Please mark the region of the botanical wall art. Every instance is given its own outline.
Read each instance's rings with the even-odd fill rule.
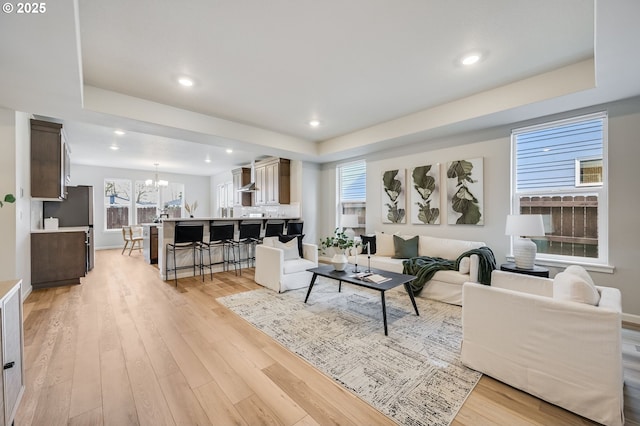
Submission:
[[[448,224],[463,224],[484,225],[483,208],[483,157],[468,160],[452,161],[447,164],[447,202]]]
[[[406,211],[405,169],[397,169],[384,172],[382,178],[382,192],[381,196],[382,206],[382,223],[406,223]]]
[[[440,224],[440,168],[439,164],[414,167],[411,172],[411,224]]]

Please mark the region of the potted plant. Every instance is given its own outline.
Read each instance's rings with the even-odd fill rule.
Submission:
[[[319,251],[324,255],[328,254],[326,249],[333,248],[334,253],[331,262],[336,270],[343,271],[348,263],[347,257],[345,254],[345,250],[349,249],[355,246],[354,240],[348,237],[340,228],[335,228],[333,236],[326,237],[320,240],[319,247]]]

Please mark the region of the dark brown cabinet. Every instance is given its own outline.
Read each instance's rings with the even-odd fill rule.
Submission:
[[[80,283],[80,278],[85,276],[86,268],[87,233],[83,231],[75,231],[71,232],[40,232],[31,234],[31,261],[32,287],[35,289]]]
[[[290,204],[290,160],[281,158],[271,158],[255,163],[256,191],[254,194],[254,205],[263,205],[286,204]]]
[[[144,225],[143,230],[143,251],[144,257],[146,262],[152,264],[158,264],[158,227],[155,225]]]
[[[62,125],[40,120],[31,120],[31,197],[44,199],[59,200],[66,198],[66,185],[70,177],[70,161],[67,148],[62,139]]]
[[[240,168],[232,170],[233,182],[233,202],[235,206],[241,205],[242,206],[251,206],[251,192],[238,192],[239,189],[246,185],[250,184],[251,174],[251,169],[247,168]]]

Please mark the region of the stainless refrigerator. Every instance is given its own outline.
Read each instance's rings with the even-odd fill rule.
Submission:
[[[59,219],[59,227],[82,227],[86,226],[89,228],[86,239],[86,271],[93,269],[95,256],[94,251],[93,209],[94,201],[92,186],[67,186],[68,195],[64,201],[43,201],[43,214],[44,218],[54,217]]]

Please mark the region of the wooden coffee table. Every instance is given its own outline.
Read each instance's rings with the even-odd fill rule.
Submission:
[[[373,283],[352,277],[353,273],[353,265],[348,265],[345,271],[336,271],[332,265],[324,265],[306,270],[313,273],[313,275],[304,302],[306,303],[318,276],[334,279],[339,281],[339,293],[341,289],[342,282],[380,291],[384,326],[384,334],[388,336],[385,296],[385,291],[401,285],[404,285],[414,308],[416,315],[419,316],[418,309],[411,289],[409,284],[416,276],[390,272],[373,268],[370,269],[372,273],[381,275],[390,280],[380,283]]]

